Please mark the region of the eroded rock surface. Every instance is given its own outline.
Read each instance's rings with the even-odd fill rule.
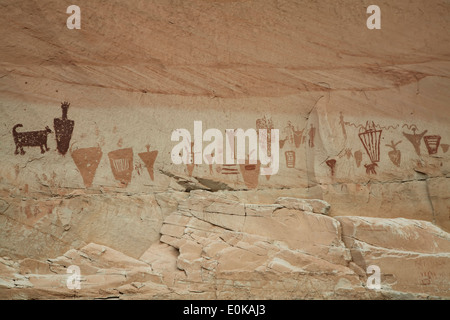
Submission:
[[[356,217],[329,217],[298,205],[318,202],[292,198],[278,198],[276,205],[244,204],[230,199],[230,195],[203,191],[192,191],[187,199],[181,201],[177,209],[163,220],[160,240],[150,245],[140,257],[135,258],[103,245],[90,243],[79,249],[70,249],[64,255],[51,259],[13,259],[6,257],[1,258],[0,294],[1,298],[24,299],[61,298],[136,299],[331,299],[449,298],[450,235],[431,223],[417,220]],[[381,270],[381,290],[368,289],[366,269],[370,265],[377,265]],[[73,265],[79,266],[81,273],[81,289],[72,291],[66,287],[69,276],[66,270]],[[319,201],[324,208],[330,206],[323,201]]]
[[[366,28],[367,6],[359,0],[295,1],[286,0],[230,1],[99,1],[77,0],[81,12],[81,30],[68,30],[66,6],[55,0],[26,1],[1,0],[0,11],[0,258],[0,297],[13,299],[36,298],[163,299],[196,298],[329,299],[352,298],[449,298],[450,166],[450,18],[449,1],[376,0],[383,13],[380,31]],[[279,129],[280,139],[271,152],[279,151],[279,171],[272,176],[259,175],[265,164],[174,164],[170,154],[177,142],[170,139],[173,131],[183,128],[194,134],[194,121],[203,121],[203,133],[208,129]],[[67,270],[72,265],[80,266],[82,278],[80,291],[66,288]],[[367,288],[367,268],[374,265],[381,269],[381,290]]]

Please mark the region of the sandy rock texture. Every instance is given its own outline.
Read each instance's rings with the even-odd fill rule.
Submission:
[[[78,249],[70,249],[62,255],[52,259],[27,258],[16,260],[6,257],[0,259],[2,273],[0,297],[8,299],[66,298],[117,299],[338,299],[401,299],[408,298],[427,299],[448,298],[448,287],[450,256],[450,235],[428,222],[403,218],[331,217],[308,210],[318,202],[291,198],[280,198],[275,205],[246,204],[230,199],[230,195],[203,191],[192,191],[187,199],[180,202],[177,210],[166,217],[160,230],[161,236],[158,242],[153,243],[140,257],[135,258],[104,245],[90,243]],[[383,270],[380,290],[368,289],[366,270],[368,265],[377,265]],[[73,265],[80,267],[80,289],[72,290],[67,287],[68,268]],[[306,208],[298,207],[299,202]]]
[[[28,1],[3,0],[0,9],[0,298],[13,299],[190,299],[360,299],[449,298],[450,280],[450,89],[450,3],[444,0],[376,1],[382,12],[381,30],[369,30],[366,26],[368,1],[351,0],[209,1],[80,0],[81,30],[68,30],[66,5],[56,0]],[[203,129],[256,129],[279,130],[279,140],[270,150],[279,153],[279,171],[272,176],[259,175],[265,164],[174,164],[170,155],[177,142],[171,140],[172,131],[184,128],[194,135],[194,121],[201,121]],[[67,288],[68,270],[73,264],[81,269],[81,290]],[[381,289],[368,289],[368,267],[375,265],[381,270]]]

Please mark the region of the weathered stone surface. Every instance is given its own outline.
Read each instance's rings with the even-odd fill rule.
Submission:
[[[160,230],[160,241],[154,243],[137,259],[103,245],[91,243],[79,249],[71,249],[57,258],[44,260],[28,258],[18,260],[5,257],[0,260],[0,297],[10,299],[50,298],[153,299],[191,298],[202,299],[277,299],[400,298],[427,298],[448,297],[450,250],[450,235],[427,221],[360,217],[329,217],[319,213],[304,211],[299,204],[308,204],[307,200],[291,198],[278,199],[277,204],[241,204],[221,194],[204,191],[192,191],[187,199],[182,200],[176,211],[166,217]],[[371,290],[366,287],[366,268],[373,263],[382,269],[381,290]],[[68,266],[79,265],[81,273],[81,290],[71,290],[66,286]],[[213,212],[221,214],[219,221]],[[238,222],[244,219],[240,228]]]
[[[435,223],[443,229],[450,232],[450,192],[446,192],[450,190],[450,177],[441,177],[441,178],[428,179],[428,185],[429,199],[430,199],[433,211],[433,222]]]
[[[330,205],[326,201],[314,199],[306,200],[291,198],[282,197],[277,199],[276,204],[280,204],[288,209],[293,209],[305,211],[310,211],[316,213],[328,214],[328,212],[330,209]]]
[[[148,247],[152,243],[159,240],[159,232],[164,216],[154,195],[112,195],[104,196],[98,195],[79,195],[62,197],[42,198],[6,198],[9,204],[7,210],[0,215],[1,244],[0,255],[8,255],[12,257],[28,257],[32,258],[47,257],[55,257],[72,248],[79,248],[88,243],[93,241],[107,245],[135,257],[139,257]]]
[[[181,4],[170,1],[77,1],[82,17],[81,31],[66,29],[67,12],[58,0],[3,0],[0,6],[0,161],[0,298],[193,299],[390,298],[449,298],[448,247],[450,227],[450,66],[449,53],[450,6],[447,0],[438,0],[425,4],[420,0],[377,1],[383,13],[381,30],[368,30],[366,6],[357,0],[314,1],[191,1]],[[184,127],[193,135],[193,121],[203,121],[203,133],[207,130],[278,128],[281,138],[271,149],[279,147],[279,171],[273,176],[257,175],[265,164],[174,164],[170,154],[177,142],[171,140],[171,132]],[[65,288],[67,266],[74,264],[82,266],[82,290],[74,291]],[[373,264],[382,268],[382,290],[366,289],[366,267]]]
[[[382,271],[383,275],[382,282],[386,287],[390,287],[395,290],[407,292],[426,293],[438,296],[448,296],[450,269],[450,235],[428,222],[401,218],[395,219],[390,219],[358,217],[336,217],[342,226],[343,240],[351,252],[353,261],[364,270],[370,265],[377,265]]]
[[[15,263],[21,271],[11,276],[12,285],[2,285],[0,292],[2,298],[12,299],[73,298],[81,297],[100,298],[117,298],[121,295],[145,293],[148,288],[143,288],[145,283],[153,288],[160,288],[160,276],[152,271],[150,265],[142,261],[134,259],[108,247],[92,243],[78,250],[71,249],[63,256],[53,259],[42,261],[31,259],[26,259]],[[79,266],[81,274],[81,290],[72,290],[67,287],[67,281],[71,273],[67,274],[67,268],[73,265]],[[6,282],[2,272],[2,283]],[[18,290],[25,287],[30,290]],[[35,266],[41,267],[38,271]],[[10,290],[5,290],[6,286]],[[165,292],[169,292],[166,287]]]

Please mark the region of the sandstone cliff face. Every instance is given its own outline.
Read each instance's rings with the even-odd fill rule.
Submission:
[[[82,18],[81,30],[66,29],[66,6],[55,0],[35,1],[5,1],[1,2],[0,87],[0,298],[224,298],[414,298],[449,297],[450,271],[450,111],[449,4],[445,1],[395,1],[377,1],[382,11],[382,30],[366,29],[368,1],[191,1],[187,3],[134,1],[78,1]],[[202,121],[205,129],[280,129],[280,170],[273,176],[259,175],[260,165],[173,165],[171,132],[182,127],[194,133],[194,121]],[[69,265],[79,265],[82,276],[82,289],[73,291],[65,287]],[[373,264],[381,269],[381,290],[367,289],[367,268]],[[25,138],[19,134],[41,131]]]
[[[192,191],[187,199],[180,202],[177,210],[166,217],[160,231],[161,237],[137,259],[104,245],[90,243],[78,249],[71,249],[55,259],[26,258],[16,261],[6,257],[0,260],[2,273],[0,297],[9,299],[58,298],[133,299],[346,299],[432,298],[448,297],[448,280],[450,276],[448,267],[450,238],[448,234],[430,223],[418,220],[357,217],[331,217],[313,211],[314,204],[320,212],[329,205],[323,202],[317,206],[317,201],[281,198],[274,204],[246,204],[230,199],[230,194],[212,193],[205,191]],[[376,264],[383,271],[380,290],[373,290],[367,287],[366,267]],[[79,266],[81,274],[81,290],[72,290],[66,287],[68,268],[73,265]]]

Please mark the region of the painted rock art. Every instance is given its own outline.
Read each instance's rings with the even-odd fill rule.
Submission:
[[[91,187],[97,169],[99,164],[102,157],[102,153],[101,148],[97,147],[92,147],[88,148],[82,148],[76,150],[71,153],[72,158],[78,169],[82,177],[84,184],[86,188]]]
[[[375,167],[377,166],[376,163],[380,161],[380,143],[382,131],[381,129],[376,129],[374,122],[371,123],[367,122],[364,130],[358,135],[372,163],[368,165],[365,165],[367,173],[371,173],[376,174]]]
[[[272,135],[271,133],[271,129],[275,129],[274,128],[273,122],[271,118],[266,118],[265,116],[261,119],[257,119],[256,122],[256,130],[259,136],[259,129],[266,129],[266,137],[262,137],[264,141],[266,138],[267,144],[267,154],[270,158],[271,154],[271,139]]]
[[[446,153],[448,152],[450,145],[446,144],[442,144],[440,145],[441,147],[443,152]]]
[[[21,207],[21,212],[26,214],[26,225],[31,226],[35,225],[37,222],[52,212],[53,207],[51,204],[47,205],[33,205],[28,201],[26,201],[24,205],[24,206]]]
[[[195,168],[194,159],[194,144],[192,141],[191,145],[190,156],[192,164],[186,164],[188,175],[190,177],[192,176],[194,168]]]
[[[440,143],[441,137],[438,135],[431,135],[429,136],[424,136],[425,145],[426,145],[429,155],[437,154]]]
[[[302,142],[303,134],[304,130],[299,130],[298,125],[296,130],[295,128],[289,120],[287,125],[283,130],[284,138],[285,136],[284,140],[280,140],[280,147],[281,149],[284,145],[286,141],[287,142],[293,146],[295,145],[296,148],[299,148]]]
[[[215,174],[214,173],[212,162],[214,158],[215,154],[215,152],[210,153],[212,154],[205,154],[204,157],[208,160],[209,166],[208,164],[209,168],[209,174],[211,175]]]
[[[240,164],[240,170],[243,177],[244,182],[248,189],[253,189],[257,188],[258,184],[258,180],[260,173],[260,161],[258,161],[257,164],[248,164],[248,162],[245,164]]]
[[[133,153],[132,148],[124,148],[126,149],[121,149],[113,151],[108,153],[108,156],[110,160],[110,165],[115,179],[119,181],[125,187],[131,182],[133,167]]]
[[[346,128],[345,129],[346,122],[344,120],[344,116],[342,112],[340,112],[340,120],[339,124],[341,125],[343,135],[346,141],[347,137]]]
[[[373,164],[365,164],[364,166],[366,169],[366,173],[369,174],[376,174],[376,170],[375,169],[378,165],[375,163],[371,163]]]
[[[239,174],[238,165],[236,164],[223,164],[221,170],[221,174],[228,175],[237,175]],[[236,140],[235,136],[234,136],[230,134],[228,141],[228,148],[234,148],[234,160],[236,163],[237,155],[237,151],[236,146],[237,148]]]
[[[336,161],[335,159],[331,159],[326,161],[327,166],[330,167],[331,171],[331,176],[334,176],[335,175],[335,171]]]
[[[71,103],[65,102],[61,103],[62,114],[62,118],[54,118],[54,125],[56,141],[57,145],[57,149],[60,154],[65,155],[69,147],[70,142],[72,134],[74,127],[74,121],[67,118],[68,109]]]
[[[373,163],[380,161],[380,142],[382,130],[380,129],[377,130],[374,123],[371,124],[367,123],[366,128],[363,132],[359,133],[359,137],[370,159]]]
[[[359,150],[357,151],[355,151],[354,156],[356,164],[359,169],[360,166],[362,161],[362,157],[363,155],[361,151]]]
[[[400,150],[399,150],[395,147],[403,141],[398,141],[396,144],[392,139],[391,144],[386,144],[386,146],[392,148],[392,150],[388,152],[388,155],[392,163],[393,163],[398,167],[400,166],[401,160],[401,154]]]
[[[140,175],[142,170],[143,170],[143,167],[141,163],[137,164],[135,164],[134,169],[138,174],[139,175]]]
[[[138,154],[140,158],[141,158],[145,165],[152,181],[154,180],[154,173],[153,168],[158,152],[157,150],[151,151],[149,151],[150,147],[150,145],[146,145],[147,152],[143,152]]]
[[[316,129],[312,123],[310,126],[310,128],[308,133],[309,137],[309,145],[312,149],[314,146],[315,133]]]
[[[47,138],[48,134],[52,133],[51,129],[47,125],[44,130],[39,131],[21,132],[16,132],[17,128],[24,126],[21,124],[16,124],[12,130],[13,137],[16,148],[14,153],[24,155],[25,153],[22,147],[40,147],[42,154],[50,150],[47,146]]]
[[[282,141],[280,138],[280,148],[284,148],[283,147],[287,141],[293,148],[294,144],[296,148],[299,148],[303,141],[303,133],[305,129],[301,130],[300,131],[297,125],[297,130],[292,124],[289,120],[287,125],[283,130],[284,139]]]
[[[413,132],[413,134],[411,134],[403,132],[403,134],[411,143],[413,145],[417,155],[421,156],[420,149],[421,141],[423,137],[427,132],[427,130],[424,131],[420,134],[416,134],[417,128],[418,127],[413,126],[412,130]]]
[[[292,145],[294,145],[294,136],[295,129],[293,125],[292,125],[290,121],[289,120],[287,126],[283,129],[283,133],[285,137],[285,140],[289,142]]]
[[[340,157],[338,158],[341,158],[345,156],[348,158],[346,159],[349,159],[354,156],[353,155],[351,148],[346,148],[342,154],[338,156]]]
[[[227,175],[234,175],[239,174],[239,172],[236,165],[234,164],[224,164],[222,167],[221,172],[222,174]]]
[[[429,285],[433,282],[436,277],[436,275],[434,272],[430,271],[425,271],[427,272],[422,272],[420,273],[421,277],[421,282],[420,280],[421,285]]]
[[[272,175],[265,175],[266,179],[266,181],[269,181],[271,176]]]
[[[287,151],[285,152],[286,164],[287,168],[295,168],[295,152],[293,151]]]
[[[296,148],[299,148],[302,142],[302,140],[304,129],[302,130],[298,130],[298,127],[297,130],[294,130],[294,143]]]

